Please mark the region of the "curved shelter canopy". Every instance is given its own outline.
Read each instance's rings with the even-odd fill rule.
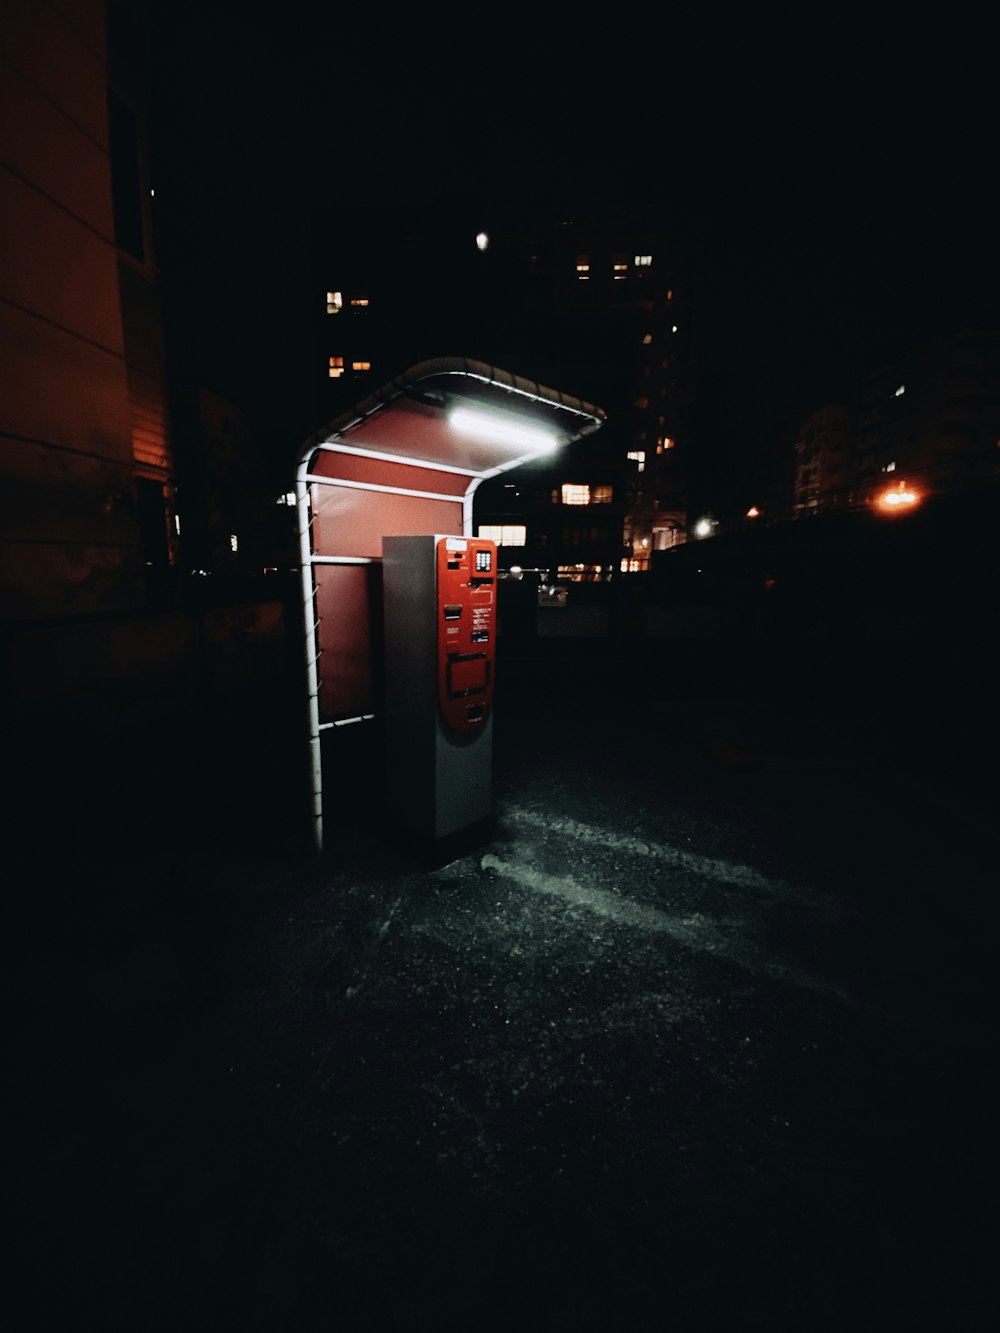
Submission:
[[[383,536],[434,534],[472,535],[473,497],[481,481],[548,454],[600,428],[606,417],[601,408],[486,364],[464,358],[440,358],[409,368],[303,444],[299,453],[296,478],[310,732],[313,837],[317,850],[323,847],[322,735],[326,730],[375,720],[379,690],[380,580]]]

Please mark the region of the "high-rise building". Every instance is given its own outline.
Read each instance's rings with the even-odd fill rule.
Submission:
[[[854,411],[848,405],[828,405],[811,414],[802,423],[794,443],[795,459],[793,514],[797,519],[816,512],[845,509],[851,506],[858,487],[858,462],[854,445]]]
[[[641,226],[524,215],[499,217],[494,225],[470,211],[411,219],[358,213],[348,208],[317,222],[313,239],[315,306],[313,340],[317,422],[331,421],[410,366],[441,355],[463,355],[599,404],[609,417],[601,431],[550,461],[526,465],[511,477],[484,483],[476,496],[476,527],[499,542],[502,567],[534,568],[568,579],[601,580],[618,571],[647,569],[651,553],[687,539],[687,483],[692,392],[690,308],[682,274],[675,269],[667,237]]]

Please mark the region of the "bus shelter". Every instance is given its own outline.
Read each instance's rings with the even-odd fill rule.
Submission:
[[[411,367],[304,443],[297,458],[296,485],[306,675],[312,843],[318,852],[324,847],[324,741],[340,728],[374,723],[380,691],[381,569],[383,537],[442,533],[472,537],[473,497],[482,481],[546,455],[600,428],[606,417],[601,408],[483,363],[463,358],[440,358]],[[336,762],[335,749],[326,756],[328,773]]]

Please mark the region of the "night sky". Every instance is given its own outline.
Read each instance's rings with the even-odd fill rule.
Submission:
[[[636,19],[571,20],[571,33],[520,12],[433,11],[420,18],[319,17],[311,7],[285,3],[271,12],[233,5],[131,0],[149,26],[157,110],[154,144],[160,220],[188,240],[160,250],[167,276],[197,295],[203,331],[227,321],[251,384],[294,375],[286,329],[300,256],[295,247],[314,205],[378,205],[425,214],[478,200],[483,214],[541,202],[572,215],[630,214],[667,229],[691,274],[700,366],[697,429],[702,472],[728,491],[751,493],[760,458],[787,425],[818,406],[850,397],[861,375],[912,342],[953,327],[1000,327],[1000,287],[994,241],[995,114],[987,68],[988,35],[958,13],[894,27],[888,19],[856,25],[838,11],[836,26],[813,13],[799,27],[760,17],[670,15],[651,32]]]

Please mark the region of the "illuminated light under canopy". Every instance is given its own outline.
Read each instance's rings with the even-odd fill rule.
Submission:
[[[535,449],[539,452],[549,452],[556,449],[560,443],[559,438],[548,431],[498,416],[465,408],[455,408],[448,415],[448,422],[453,428],[492,442]]]

